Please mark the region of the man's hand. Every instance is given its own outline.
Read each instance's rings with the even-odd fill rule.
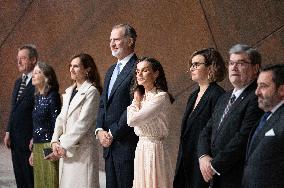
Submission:
[[[10,137],[9,132],[6,132],[4,139],[4,144],[7,149],[10,149],[11,144],[10,143]]]
[[[31,152],[31,154],[29,158],[29,163],[31,166],[35,166],[33,164],[33,152]]]
[[[212,158],[210,156],[206,155],[204,156],[199,159],[200,169],[203,177],[206,182],[208,182],[213,178],[214,172],[211,168],[211,164]]]
[[[29,144],[29,148],[31,152],[33,148],[33,139],[31,139]]]
[[[99,130],[97,133],[98,139],[99,137],[100,142],[103,147],[109,147],[111,145],[112,141],[112,137],[108,132],[103,130]]]

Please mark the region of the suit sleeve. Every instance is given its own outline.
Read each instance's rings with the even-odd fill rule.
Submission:
[[[200,157],[204,155],[208,155],[211,156],[211,142],[212,130],[212,126],[214,122],[214,111],[217,111],[218,107],[222,101],[223,100],[219,100],[225,95],[221,95],[225,92],[223,91],[215,91],[215,92],[210,100],[209,107],[210,105],[212,115],[210,119],[208,121],[206,125],[201,132],[199,137],[197,149],[198,155],[198,157]]]
[[[211,117],[209,121],[208,121],[206,125],[203,129],[199,137],[197,149],[198,153],[198,158],[199,158],[204,155],[208,155],[211,156],[211,139],[212,131],[213,117]]]
[[[19,84],[19,79],[17,80],[16,81],[14,85],[13,92],[12,92],[11,107],[9,117],[7,126],[6,131],[6,132],[10,132],[12,121],[13,116],[12,114],[13,108],[15,104],[17,93],[17,88]]]
[[[104,101],[103,99],[104,93],[103,93],[100,98],[98,109],[96,123],[96,129],[103,129],[103,125],[105,113]]]
[[[244,114],[239,131],[235,133],[235,134],[228,144],[226,145],[224,149],[219,152],[214,158],[211,163],[214,169],[222,174],[222,173],[226,173],[236,165],[242,161],[245,155],[246,147],[250,131],[257,123],[259,119],[263,112],[258,108],[257,96],[253,95],[252,95],[250,100],[247,104],[246,109],[244,112]]]
[[[104,83],[104,88],[100,98],[99,104],[97,112],[96,127],[96,132],[98,128],[99,129],[103,129],[104,130],[105,115],[106,106],[105,96],[107,96],[107,92],[108,80],[107,78],[108,76],[110,80],[110,76],[112,73],[112,71],[115,65],[114,65],[107,71]],[[105,131],[109,131],[107,130],[105,130]]]
[[[124,139],[128,136],[131,135],[135,135],[134,130],[133,128],[128,126],[127,121],[127,106],[124,111],[122,113],[118,121],[116,121],[109,126],[109,128],[113,137],[113,139],[117,140]],[[129,101],[128,104],[130,104],[130,100],[131,102],[133,98],[131,97],[129,93],[130,89],[132,86],[134,79],[134,77],[131,77],[130,82],[130,83],[127,88],[124,88],[125,90],[124,96],[122,97],[127,97]],[[133,73],[130,74],[133,75]]]

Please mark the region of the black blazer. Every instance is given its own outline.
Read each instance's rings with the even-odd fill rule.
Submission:
[[[113,137],[113,141],[110,147],[104,149],[104,158],[107,158],[110,152],[110,150],[114,160],[134,160],[134,154],[138,139],[134,132],[134,129],[127,125],[127,107],[132,103],[132,98],[130,95],[130,90],[133,77],[133,70],[135,66],[137,58],[135,54],[125,66],[117,78],[112,89],[109,99],[107,95],[108,91],[109,83],[114,69],[116,64],[112,65],[107,72],[105,78],[104,85],[104,89],[100,99],[100,103],[97,117],[96,128],[101,128],[107,131],[111,131]]]
[[[206,125],[212,114],[216,103],[218,99],[225,91],[219,85],[215,83],[211,83],[207,89],[196,107],[194,111],[193,110],[196,99],[200,90],[199,88],[191,94],[188,100],[186,110],[182,121],[180,142],[178,155],[177,159],[176,170],[176,175],[174,181],[174,187],[181,188],[184,183],[178,181],[186,181],[195,188],[200,187],[208,187],[202,177],[199,167],[197,152],[197,147],[199,135],[202,130]],[[184,177],[183,180],[177,177],[178,174]]]
[[[255,129],[251,132],[247,149],[246,163],[245,164],[243,179],[243,187],[248,188],[283,188],[284,184],[284,172],[283,174],[284,166],[284,104],[282,104],[271,116],[256,137],[253,145],[250,146],[250,141]]]
[[[200,157],[205,154],[210,155],[213,159],[211,163],[214,169],[222,175],[214,175],[212,183],[213,187],[224,188],[237,188],[241,187],[241,182],[245,158],[245,154],[248,137],[251,130],[258,122],[259,119],[264,112],[258,108],[257,98],[255,94],[256,84],[256,80],[246,88],[233,104],[220,126],[219,123],[225,108],[230,98],[232,91],[226,93],[222,96],[219,99],[214,110],[212,117],[207,124],[200,135],[198,146],[198,156]]]
[[[17,102],[16,98],[17,100],[18,91],[20,87],[21,82],[22,78],[20,78],[16,80],[12,94],[12,98],[11,111],[9,117],[7,129],[7,133],[8,131],[10,135],[11,145],[11,149],[25,150],[29,150],[29,144],[33,134],[33,127],[32,114],[34,103],[34,87],[31,83],[32,81],[30,80],[21,96]]]

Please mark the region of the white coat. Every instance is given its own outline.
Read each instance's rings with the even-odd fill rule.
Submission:
[[[61,112],[56,120],[55,128],[51,143],[56,142],[60,142],[60,144],[67,152],[67,158],[61,158],[59,164],[59,188],[66,188],[76,187],[85,188],[98,188],[99,186],[98,150],[94,132],[96,126],[95,124],[99,102],[99,92],[92,84],[87,81],[85,81],[78,89],[77,93],[69,104],[72,92],[75,86],[74,85],[66,89],[66,93],[62,95],[63,99],[63,104]]]

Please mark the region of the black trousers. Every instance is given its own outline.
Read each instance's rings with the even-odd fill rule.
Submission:
[[[113,160],[113,158],[111,154],[105,160],[106,181],[106,188],[132,188],[134,176],[134,160],[121,161],[117,161]]]
[[[15,148],[11,150],[12,156],[13,167],[16,181],[17,187],[18,188],[32,188],[34,187],[33,176],[33,169],[31,165],[30,167],[29,160],[29,159],[31,152],[27,150],[19,150]]]

